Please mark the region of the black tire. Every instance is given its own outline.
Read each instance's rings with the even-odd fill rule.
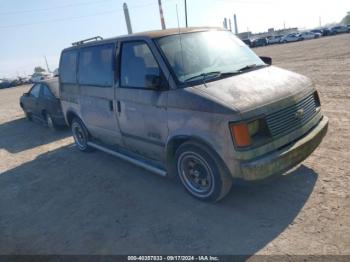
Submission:
[[[28,113],[28,112],[24,110],[24,113],[27,120],[32,121],[33,120],[32,117],[31,113]]]
[[[89,152],[93,151],[93,148],[87,145],[90,138],[90,136],[85,126],[82,121],[78,118],[74,118],[72,121],[71,126],[71,128],[76,147],[81,151],[84,152]]]
[[[57,130],[57,125],[54,120],[51,116],[50,114],[46,113],[44,115],[45,122],[46,120],[45,124],[50,130],[55,131]]]
[[[197,142],[186,142],[178,148],[175,154],[175,162],[177,173],[181,181],[188,193],[200,200],[210,202],[215,202],[219,200],[229,193],[232,185],[232,179],[226,167],[222,162],[222,161],[213,151]]]

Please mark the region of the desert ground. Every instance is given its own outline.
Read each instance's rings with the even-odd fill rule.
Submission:
[[[350,34],[253,49],[260,55],[271,56],[275,65],[310,77],[319,91],[324,113],[330,120],[328,133],[318,149],[297,169],[290,174],[256,183],[236,183],[227,197],[218,203],[210,204],[201,202],[188,195],[179,183],[172,179],[160,177],[102,152],[81,153],[74,147],[69,128],[54,132],[39,124],[27,121],[19,105],[19,98],[30,86],[24,86],[0,90],[0,254],[240,254],[319,255],[350,254],[350,52]]]

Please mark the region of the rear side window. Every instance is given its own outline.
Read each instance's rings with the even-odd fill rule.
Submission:
[[[55,98],[51,91],[46,85],[42,85],[43,91],[43,93],[42,93],[45,98],[51,99]]]
[[[112,86],[113,82],[113,54],[114,46],[115,45],[111,44],[89,47],[81,49],[79,59],[79,83],[83,85],[89,85],[100,86],[105,87]]]
[[[122,44],[121,69],[120,75],[121,79],[121,86],[131,88],[145,88],[145,81],[146,75],[159,75],[160,71],[157,63],[150,49],[146,43],[142,42],[127,42]]]
[[[77,58],[77,54],[78,54],[77,50],[73,50],[69,51],[66,51],[62,53],[60,67],[60,78],[62,83],[76,83],[76,72]]]
[[[35,84],[32,88],[30,92],[30,95],[36,98],[38,98],[40,93],[41,84]]]

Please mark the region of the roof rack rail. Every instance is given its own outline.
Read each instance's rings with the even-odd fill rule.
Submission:
[[[101,36],[95,36],[97,37],[88,38],[80,41],[74,42],[71,44],[74,46],[81,45],[87,42],[94,41],[104,40],[103,39]]]

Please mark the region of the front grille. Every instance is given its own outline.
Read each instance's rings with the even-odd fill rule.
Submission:
[[[266,118],[267,125],[272,136],[278,136],[290,132],[295,129],[301,127],[313,117],[316,111],[316,105],[313,93],[295,104],[287,107],[283,109],[268,115]]]

